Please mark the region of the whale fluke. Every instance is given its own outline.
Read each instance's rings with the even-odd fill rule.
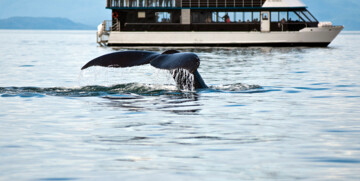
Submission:
[[[93,66],[114,67],[114,68],[125,67],[137,66],[146,64],[150,63],[150,60],[159,55],[161,55],[159,53],[147,51],[123,51],[121,52],[117,52],[104,55],[94,59],[89,62],[82,67],[81,70],[83,70],[89,67]]]
[[[163,54],[169,54],[180,53],[180,51],[176,50],[167,50],[162,53]]]
[[[83,70],[92,66],[114,67],[115,68],[137,66],[146,64],[150,64],[154,67],[161,69],[165,69],[170,71],[177,85],[181,89],[189,89],[193,88],[197,89],[202,88],[208,88],[197,70],[200,64],[200,59],[196,54],[192,53],[182,53],[176,50],[168,50],[160,54],[155,52],[145,51],[125,51],[112,53],[101,56],[92,60],[83,66],[80,70]]]
[[[170,70],[177,69],[179,68],[188,70],[190,73],[194,73],[200,65],[200,61],[197,55],[193,53],[175,53],[173,54],[162,54],[158,56],[157,56],[149,63],[153,66],[157,68]]]

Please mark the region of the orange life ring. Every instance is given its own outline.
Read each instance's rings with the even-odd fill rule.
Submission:
[[[117,19],[119,15],[118,16],[118,12],[113,12],[112,15],[113,18],[116,19]]]

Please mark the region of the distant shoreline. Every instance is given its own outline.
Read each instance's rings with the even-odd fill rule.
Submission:
[[[41,17],[9,17],[11,18],[4,19],[0,19],[0,29],[17,30],[96,30],[96,27],[95,27],[74,22],[69,19],[65,18],[61,18]]]

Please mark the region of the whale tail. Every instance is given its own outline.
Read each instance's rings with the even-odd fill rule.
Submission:
[[[81,70],[94,66],[111,67],[117,68],[137,66],[148,64],[152,65],[154,67],[161,69],[169,70],[177,85],[178,89],[188,89],[188,90],[204,88],[208,88],[197,70],[200,64],[200,59],[196,54],[192,53],[182,53],[176,50],[168,50],[160,54],[155,52],[145,51],[124,51],[107,54],[94,59],[90,61],[81,68]]]

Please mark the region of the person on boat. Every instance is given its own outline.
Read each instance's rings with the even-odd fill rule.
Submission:
[[[230,23],[230,18],[227,12],[222,18],[223,19],[224,19],[226,23]]]

